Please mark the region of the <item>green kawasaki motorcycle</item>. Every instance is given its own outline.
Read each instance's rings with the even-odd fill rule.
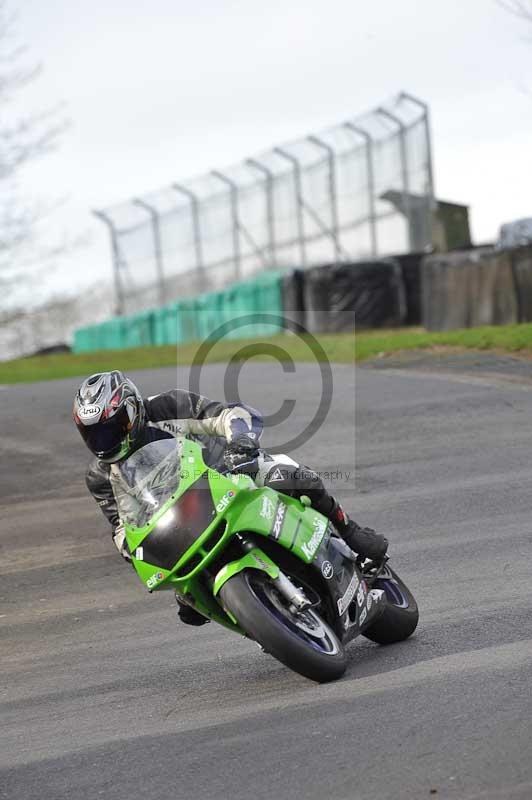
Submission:
[[[295,499],[266,488],[258,488],[248,475],[225,475],[206,466],[200,445],[185,438],[160,440],[146,445],[121,464],[112,466],[111,479],[135,569],[149,591],[174,589],[178,598],[208,618],[258,643],[264,650],[296,672],[321,683],[339,678],[346,670],[345,644],[360,634],[379,644],[399,642],[412,634],[418,623],[418,607],[412,594],[387,563],[377,565],[360,560],[337,535],[327,519],[311,508],[308,498]]]

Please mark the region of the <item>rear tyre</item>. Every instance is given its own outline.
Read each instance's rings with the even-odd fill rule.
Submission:
[[[372,589],[381,589],[385,592],[386,602],[385,609],[373,625],[363,631],[363,635],[371,641],[384,645],[399,642],[408,638],[416,629],[419,618],[418,606],[414,597],[406,585],[392,569],[387,566],[382,574],[372,585]]]
[[[291,609],[287,601],[276,588],[275,583],[266,573],[258,570],[244,570],[228,580],[219,591],[223,605],[236,619],[241,628],[275,658],[296,672],[312,680],[322,683],[340,678],[345,671],[347,662],[344,649],[333,630],[312,608],[299,613]]]

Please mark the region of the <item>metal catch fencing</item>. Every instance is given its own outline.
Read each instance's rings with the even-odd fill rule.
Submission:
[[[186,182],[176,182],[159,191],[133,199],[112,208],[93,212],[108,228],[111,241],[117,314],[122,314],[158,306],[177,298],[217,290],[267,269],[304,268],[317,264],[344,262],[426,249],[431,244],[434,197],[429,110],[427,104],[404,92],[388,104],[338,126],[262,153],[223,171],[218,170]]]

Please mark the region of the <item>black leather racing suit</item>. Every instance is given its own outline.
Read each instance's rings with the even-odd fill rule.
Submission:
[[[247,435],[259,444],[263,426],[262,417],[256,410],[243,404],[223,404],[185,390],[171,390],[144,400],[146,423],[142,439],[137,446],[141,446],[155,440],[185,435],[201,443],[204,449],[204,459],[209,466],[214,467],[223,463],[224,449],[238,436]],[[308,468],[302,467],[287,456],[279,455],[272,456],[262,451],[258,471],[254,477],[258,485],[267,485],[274,489],[293,496],[308,495],[314,508],[327,516],[331,513],[335,502],[327,492],[319,476]],[[118,512],[109,477],[111,466],[95,458],[88,467],[86,481],[88,488],[111,525],[113,533],[120,523]]]

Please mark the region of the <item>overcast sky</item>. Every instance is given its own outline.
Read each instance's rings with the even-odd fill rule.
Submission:
[[[307,0],[303,2],[280,0],[127,0],[20,0],[19,36],[45,67],[43,78],[26,92],[25,101],[30,109],[64,102],[72,125],[60,150],[28,172],[35,195],[68,198],[49,225],[51,231],[64,229],[72,235],[87,230],[93,244],[68,259],[62,270],[72,266],[71,281],[86,283],[88,276],[109,276],[110,258],[105,228],[90,218],[89,208],[103,207],[218,166],[225,166],[272,145],[320,130],[370,109],[403,89],[428,100],[432,108],[436,189],[438,197],[471,205],[474,238],[479,241],[494,239],[501,222],[532,214],[530,179],[532,172],[532,37],[532,28],[503,11],[494,0]]]

